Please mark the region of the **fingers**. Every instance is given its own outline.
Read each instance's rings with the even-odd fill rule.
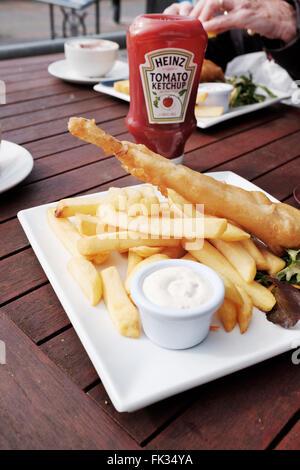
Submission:
[[[195,6],[191,12],[189,16],[194,16],[198,18],[202,22],[210,20],[213,16],[219,13],[224,10],[230,11],[234,8],[234,4],[237,4],[236,0],[223,0],[223,3],[219,0],[200,0]]]
[[[215,17],[210,20],[202,22],[203,26],[206,31],[216,31],[220,33],[233,29],[244,29],[249,27],[245,25],[245,20],[239,11],[233,11],[225,15]]]
[[[199,0],[195,6],[192,9],[189,15],[200,19],[200,16],[202,12],[205,5],[205,3],[210,3],[211,0]]]
[[[165,14],[169,14],[174,15],[179,14],[179,6],[181,6],[177,3],[175,3],[171,5],[165,9],[163,13]]]
[[[191,2],[187,1],[180,3],[175,3],[170,6],[164,10],[164,13],[167,14],[175,15],[188,16],[190,12],[193,8]]]
[[[191,3],[192,2],[187,1],[186,2],[182,2],[180,5],[180,14],[184,16],[189,16],[190,12],[192,11],[193,7]]]
[[[210,0],[205,2],[202,10],[199,16],[199,21],[204,22],[210,20],[213,16],[220,12],[221,9],[219,0]]]

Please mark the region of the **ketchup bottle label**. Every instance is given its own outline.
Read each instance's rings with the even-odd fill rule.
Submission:
[[[183,49],[167,49],[159,49],[145,54],[145,63],[140,65],[140,71],[149,123],[154,124],[180,123],[184,121],[187,108],[193,84],[197,66],[193,61],[195,54]]]

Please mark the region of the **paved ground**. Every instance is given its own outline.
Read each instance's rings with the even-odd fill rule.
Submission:
[[[50,35],[49,12],[49,7],[32,0],[0,0],[0,45],[16,43],[42,39],[49,39]],[[121,0],[121,24],[115,24],[112,18],[112,4],[111,0],[103,0],[100,2],[101,22],[101,32],[108,32],[112,31],[125,30],[135,16],[145,11],[146,2],[142,0]],[[86,9],[88,14],[86,20],[88,34],[95,33],[94,5]],[[57,6],[55,9],[55,19],[57,34],[61,36],[62,13]]]

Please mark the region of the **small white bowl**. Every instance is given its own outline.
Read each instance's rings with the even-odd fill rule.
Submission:
[[[144,331],[148,338],[153,342],[162,347],[170,349],[184,349],[192,347],[202,342],[208,334],[211,321],[214,313],[220,306],[223,302],[225,291],[223,282],[217,273],[210,268],[200,263],[188,260],[176,259],[171,259],[153,263],[139,270],[132,280],[131,287],[131,297],[139,310]],[[207,280],[212,290],[212,294],[209,299],[195,308],[183,309],[170,309],[165,307],[161,307],[154,304],[146,298],[143,292],[143,285],[144,279],[154,271],[169,267],[179,267],[181,266],[188,267]]]
[[[119,46],[118,43],[109,40],[97,39],[79,38],[65,42],[64,46],[65,54],[67,62],[72,69],[81,76],[90,77],[100,77],[108,73],[112,68],[117,58]]]
[[[208,93],[208,95],[204,102],[199,104],[205,106],[222,106],[224,109],[223,113],[227,112],[229,108],[230,97],[232,92],[234,88],[232,85],[224,83],[212,82],[207,83],[203,83],[199,84],[198,89],[198,93]]]

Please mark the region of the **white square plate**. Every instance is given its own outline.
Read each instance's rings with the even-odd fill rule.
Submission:
[[[216,331],[212,331],[203,343],[190,349],[178,351],[163,349],[150,342],[142,331],[140,339],[132,339],[121,336],[114,327],[103,302],[95,307],[91,307],[65,268],[70,256],[48,226],[46,218],[46,208],[55,204],[47,204],[19,212],[18,218],[46,274],[88,354],[116,409],[121,412],[136,410],[173,395],[239,370],[284,352],[300,345],[300,321],[294,329],[286,330],[267,321],[264,313],[254,308],[253,318],[247,332],[242,336],[237,326],[229,335],[221,327]],[[219,180],[250,190],[259,190],[256,186],[232,172],[218,172],[209,174]],[[103,268],[113,263],[117,266],[122,277],[126,276],[126,256],[113,253]],[[211,324],[220,325],[216,317]]]
[[[278,90],[270,89],[276,96],[276,98],[269,98],[263,90],[260,90],[260,93],[266,95],[266,100],[263,102],[239,107],[235,108],[229,108],[228,112],[218,117],[214,118],[207,118],[197,119],[197,127],[203,129],[211,127],[219,123],[233,118],[241,115],[253,112],[260,109],[264,108],[281,101],[291,96]],[[99,83],[93,87],[95,91],[104,93],[121,99],[124,101],[130,102],[130,98],[127,94],[115,91],[113,86],[108,86],[104,84]]]

